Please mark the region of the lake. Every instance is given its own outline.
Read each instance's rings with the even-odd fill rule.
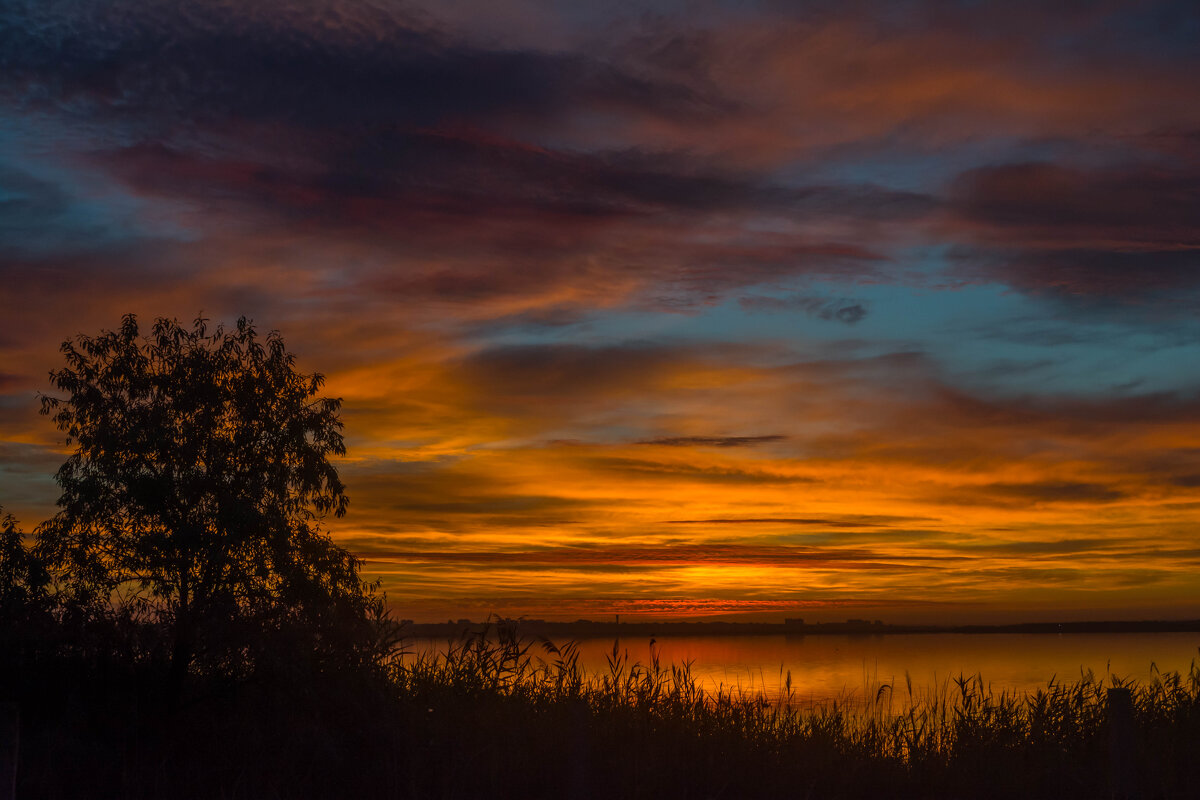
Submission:
[[[860,700],[876,691],[881,683],[894,684],[896,700],[907,699],[906,672],[911,678],[915,696],[937,690],[953,677],[979,674],[994,691],[1029,691],[1046,687],[1052,676],[1060,683],[1072,683],[1088,670],[1106,681],[1109,675],[1146,682],[1152,678],[1153,670],[1186,672],[1200,653],[1200,633],[1125,633],[1115,634],[943,634],[662,637],[653,645],[663,665],[690,661],[694,679],[707,689],[734,687],[764,692],[776,700],[789,671],[796,700],[816,703],[847,696]],[[608,673],[606,657],[612,653],[613,639],[580,640],[580,662],[590,674]],[[619,643],[631,662],[649,663],[651,652],[649,638],[627,638]]]

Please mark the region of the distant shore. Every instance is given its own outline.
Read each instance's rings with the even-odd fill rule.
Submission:
[[[1200,620],[1164,620],[1027,623],[1000,625],[957,625],[951,626],[895,624],[864,620],[837,622],[809,623],[796,621],[755,623],[716,621],[636,621],[626,622],[581,620],[564,622],[535,620],[501,620],[506,624],[515,624],[522,634],[563,640],[599,638],[680,636],[843,635],[948,634],[1080,634],[1200,632]],[[454,638],[483,630],[488,623],[466,620],[440,623],[405,623],[405,631],[416,638]]]

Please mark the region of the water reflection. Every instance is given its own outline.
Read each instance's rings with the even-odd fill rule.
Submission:
[[[1145,634],[974,634],[664,637],[653,645],[663,664],[691,662],[693,677],[706,689],[735,687],[779,698],[789,671],[795,699],[802,703],[821,703],[831,699],[872,697],[881,684],[893,684],[896,699],[907,698],[907,673],[916,697],[940,691],[953,676],[980,674],[992,691],[1029,691],[1045,687],[1052,677],[1060,683],[1074,682],[1087,670],[1106,680],[1110,674],[1140,681],[1151,680],[1154,670],[1186,672],[1198,655],[1200,633],[1149,633]],[[580,662],[590,674],[604,674],[613,644],[611,638],[580,641]],[[650,638],[621,639],[620,648],[632,661],[650,662]]]

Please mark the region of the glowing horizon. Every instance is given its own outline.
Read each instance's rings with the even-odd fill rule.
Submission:
[[[273,0],[247,8],[157,0],[145,4],[15,3],[0,11],[0,293],[0,502],[29,529],[53,513],[53,474],[66,451],[36,404],[63,339],[116,326],[121,315],[251,319],[281,333],[303,369],[327,375],[326,395],[342,397],[349,455],[339,465],[352,505],[329,529],[381,580],[399,616],[426,620],[482,616],[593,617],[883,618],[895,622],[1200,617],[1200,320],[1200,57],[1194,4],[1121,2],[1094,9],[916,3],[901,16],[890,3],[847,3],[789,11],[769,5],[644,3],[635,13],[529,1],[504,8],[463,0],[432,7]]]

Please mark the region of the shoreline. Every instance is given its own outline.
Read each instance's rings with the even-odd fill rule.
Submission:
[[[502,619],[488,622],[461,621],[441,623],[422,623],[404,622],[404,634],[419,638],[457,637],[481,633],[498,625],[513,625],[522,636],[570,639],[694,636],[840,635],[869,636],[925,634],[1041,634],[1183,633],[1200,631],[1200,620],[1165,620],[1027,623],[1000,625],[909,625],[859,621],[814,623],[668,622],[600,622],[583,620],[571,622]]]

